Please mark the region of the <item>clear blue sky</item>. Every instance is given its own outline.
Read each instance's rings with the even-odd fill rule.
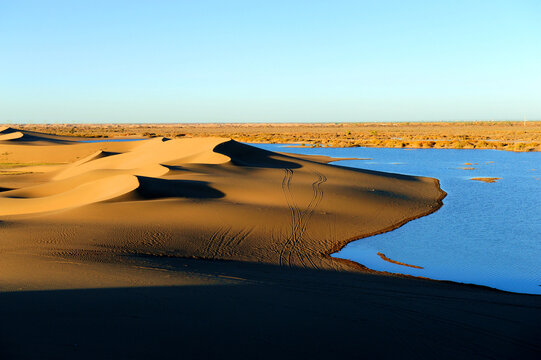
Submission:
[[[275,122],[406,121],[470,120],[541,119],[541,0],[477,1],[276,1],[135,1],[48,1],[0,0],[0,122]]]

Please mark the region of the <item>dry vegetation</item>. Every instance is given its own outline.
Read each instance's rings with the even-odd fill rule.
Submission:
[[[384,123],[334,123],[312,124],[106,124],[29,124],[18,126],[24,129],[62,135],[96,137],[153,136],[177,137],[186,136],[213,136],[226,137],[245,142],[264,143],[291,143],[310,146],[356,147],[360,146],[377,147],[481,149],[494,149],[514,151],[541,151],[541,121],[519,122],[493,122]]]

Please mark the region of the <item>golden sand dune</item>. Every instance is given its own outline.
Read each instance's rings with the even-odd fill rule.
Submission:
[[[16,131],[18,132],[14,132],[4,133],[0,132],[0,141],[5,141],[17,139],[23,137],[23,133]]]
[[[370,274],[358,264],[332,258],[328,255],[354,239],[389,230],[439,208],[444,193],[435,179],[352,169],[327,164],[328,158],[277,154],[223,138],[152,139],[143,141],[90,143],[22,131],[23,136],[0,139],[0,265],[0,359],[73,358],[83,359],[110,358],[148,359],[153,358],[311,358],[346,358],[359,355],[382,359],[407,358],[478,359],[480,354],[490,358],[539,358],[539,300],[528,297],[453,284]],[[9,129],[1,136],[19,132]]]
[[[0,199],[0,216],[13,215],[28,214],[58,210],[85,205],[113,198],[124,194],[137,188],[139,184],[135,176],[125,175],[115,175],[88,182],[54,195],[21,199],[8,197],[13,194],[8,192]]]
[[[90,157],[94,153],[101,151],[106,152],[123,152],[128,151],[137,146],[134,142],[129,141],[125,142],[101,143],[98,147],[94,141],[98,141],[100,139],[63,136],[54,135],[31,131],[14,129],[7,127],[0,131],[0,161],[4,162],[8,161],[16,163],[73,163],[86,157]]]
[[[212,150],[215,146],[224,141],[224,139],[215,138],[197,139],[188,139],[164,141],[161,138],[142,142],[142,144],[131,151],[113,156],[102,156],[88,160],[74,166],[72,166],[58,174],[54,179],[63,179],[96,170],[129,170],[137,172],[137,169],[151,169],[150,173],[146,176],[153,176],[158,177],[164,175],[168,170],[164,167],[159,165],[173,161],[180,163],[205,163],[209,164],[222,163],[230,160],[228,157],[214,153]]]
[[[0,192],[0,219],[9,219],[10,224],[24,224],[30,232],[38,224],[48,223],[48,231],[35,237],[42,243],[58,243],[58,234],[76,229],[76,243],[63,239],[74,255],[98,248],[106,252],[251,261],[315,268],[344,268],[344,263],[330,258],[328,254],[353,239],[391,229],[409,220],[435,211],[441,204],[443,193],[434,179],[349,169],[325,164],[323,158],[297,157],[265,151],[227,139],[217,138],[185,138],[172,140],[161,138],[125,143],[85,143],[63,138],[51,138],[45,134],[25,134],[10,145],[3,145],[10,157],[30,162],[34,153],[48,153],[53,160],[74,158],[70,154],[80,154],[66,165],[45,165],[26,168],[28,172],[18,176],[24,185],[13,187],[14,175],[0,178],[0,186],[11,190]],[[25,234],[8,226],[3,230],[14,242]],[[36,138],[38,145],[23,139],[30,136]],[[40,251],[58,252],[57,247]]]

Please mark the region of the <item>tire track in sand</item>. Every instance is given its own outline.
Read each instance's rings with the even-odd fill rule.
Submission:
[[[206,245],[203,250],[203,254],[205,258],[213,259],[222,258],[231,254],[235,247],[238,247],[252,232],[254,228],[242,229],[235,233],[231,231],[231,227],[224,228],[219,228],[210,236]]]
[[[299,260],[302,266],[307,267],[307,261],[310,267],[317,268],[317,266],[310,257],[305,255],[308,250],[312,250],[303,242],[308,223],[313,214],[315,209],[319,206],[324,194],[320,186],[327,181],[326,176],[316,171],[313,171],[317,178],[312,184],[312,197],[304,210],[301,210],[294,199],[291,187],[291,183],[293,176],[293,170],[286,168],[284,171],[284,177],[282,181],[282,189],[288,207],[290,211],[290,225],[291,229],[290,233],[286,239],[279,254],[279,261],[280,265],[285,265],[292,266],[292,257],[296,256]]]

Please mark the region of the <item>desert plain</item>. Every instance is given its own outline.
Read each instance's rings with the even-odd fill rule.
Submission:
[[[174,138],[186,136],[231,138],[238,141],[256,143],[286,143],[301,146],[319,147],[323,146],[346,147],[436,148],[471,149],[492,149],[521,152],[528,151],[541,151],[541,121],[463,121],[459,122],[366,122],[358,123],[344,122],[322,123],[230,123],[128,124],[113,123],[109,124],[24,124],[16,125],[25,130],[52,133],[60,135],[104,138],[117,136],[162,137]]]
[[[406,147],[452,146],[458,140],[473,148],[484,146],[516,151],[539,151],[541,130],[538,122],[484,125],[476,134],[474,125],[451,124],[445,141],[429,128],[373,124],[374,129],[342,124],[296,126],[280,125],[190,125],[183,127],[148,125],[28,125],[0,129],[0,358],[97,358],[107,354],[115,358],[336,358],[340,357],[403,358],[539,358],[541,351],[541,299],[534,295],[520,295],[481,287],[375,272],[359,264],[329,256],[351,241],[397,228],[405,223],[438,210],[445,196],[436,179],[354,169],[329,164],[331,158],[268,152],[242,142],[286,142],[305,145],[384,146],[388,143],[367,143],[375,139]]]

